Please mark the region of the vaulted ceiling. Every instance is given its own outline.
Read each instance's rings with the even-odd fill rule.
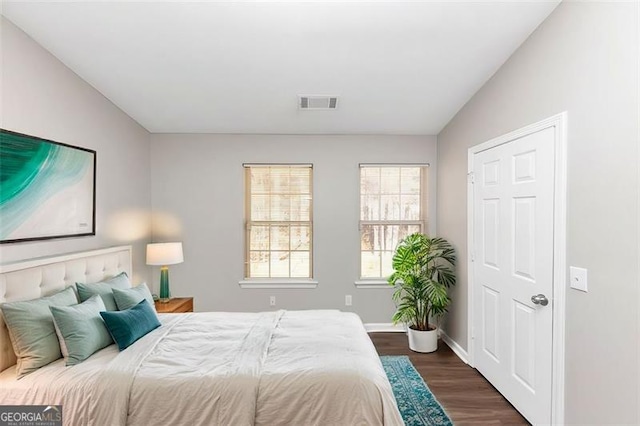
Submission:
[[[151,132],[267,133],[290,134],[437,134],[557,5],[559,1],[503,2],[222,2],[143,1],[139,2],[2,2],[2,14]],[[297,102],[298,95],[338,95],[338,109],[331,111],[300,111]]]

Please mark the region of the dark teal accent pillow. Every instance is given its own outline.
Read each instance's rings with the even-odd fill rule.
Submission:
[[[120,351],[124,350],[136,341],[148,333],[161,325],[158,319],[156,312],[147,300],[143,300],[130,309],[119,311],[110,311],[100,312],[101,315],[111,336],[118,346]]]

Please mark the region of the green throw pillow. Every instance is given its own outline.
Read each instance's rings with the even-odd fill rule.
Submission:
[[[150,291],[145,283],[142,283],[137,286],[124,290],[116,288],[113,288],[113,294],[118,310],[126,310],[136,305],[143,300],[147,300],[151,307],[155,308],[154,300]]]
[[[70,306],[51,306],[50,308],[60,340],[60,346],[67,366],[77,365],[99,350],[109,345],[113,342],[102,318],[99,313],[106,310],[101,296],[95,295],[84,302]]]
[[[126,289],[131,288],[131,284],[126,273],[123,272],[109,279],[100,282],[88,284],[80,283],[76,283],[81,303],[87,300],[94,295],[100,295],[103,300],[106,310],[111,311],[118,310],[116,303],[113,296],[112,289],[115,288]]]
[[[111,311],[100,312],[109,332],[121,351],[127,348],[140,338],[161,325],[155,311],[146,300],[142,300],[140,303],[129,309],[121,311]]]
[[[52,306],[70,306],[78,303],[76,295],[71,286],[53,295],[33,300],[6,303],[1,306],[2,311],[17,358],[17,374],[19,379],[31,372],[60,358],[61,350],[55,330],[53,319],[50,308]]]

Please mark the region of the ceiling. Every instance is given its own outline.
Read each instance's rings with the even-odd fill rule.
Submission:
[[[2,1],[2,14],[13,22],[150,132],[314,134],[437,134],[456,113],[548,15],[560,1],[510,2],[487,1],[469,2],[191,2],[174,1],[108,2],[73,1],[20,2]],[[297,95],[339,95],[338,108],[332,111],[300,111],[297,106]]]

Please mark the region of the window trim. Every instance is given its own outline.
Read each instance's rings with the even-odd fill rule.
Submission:
[[[390,286],[387,281],[383,279],[365,278],[361,278],[355,281],[354,282],[355,287],[361,289],[391,289],[394,288]]]
[[[304,279],[272,278],[256,278],[254,279],[245,279],[238,282],[239,286],[244,289],[315,289],[318,285],[318,281],[313,279]]]
[[[318,283],[314,278],[314,231],[313,222],[314,200],[313,163],[243,163],[244,187],[244,257],[243,278],[238,282],[241,288],[316,288]],[[261,167],[265,168],[280,167],[293,167],[306,168],[310,169],[309,178],[310,209],[308,221],[250,221],[251,191],[247,190],[250,183],[250,175],[252,167]],[[251,226],[269,226],[280,224],[289,226],[302,225],[308,225],[310,230],[309,247],[309,277],[249,277],[250,267],[250,230]],[[290,254],[293,251],[288,250]]]
[[[358,254],[358,279],[354,281],[354,285],[358,288],[371,289],[391,288],[387,282],[387,277],[362,277],[362,251],[361,247],[362,231],[363,226],[368,225],[417,225],[421,227],[421,233],[427,233],[429,225],[429,216],[428,212],[429,204],[429,175],[430,163],[360,163],[358,171],[358,245],[359,249]],[[360,219],[362,210],[362,194],[361,189],[362,169],[371,167],[374,168],[386,168],[421,167],[423,171],[420,181],[420,198],[421,220],[392,220],[394,221],[385,220],[373,221]]]

